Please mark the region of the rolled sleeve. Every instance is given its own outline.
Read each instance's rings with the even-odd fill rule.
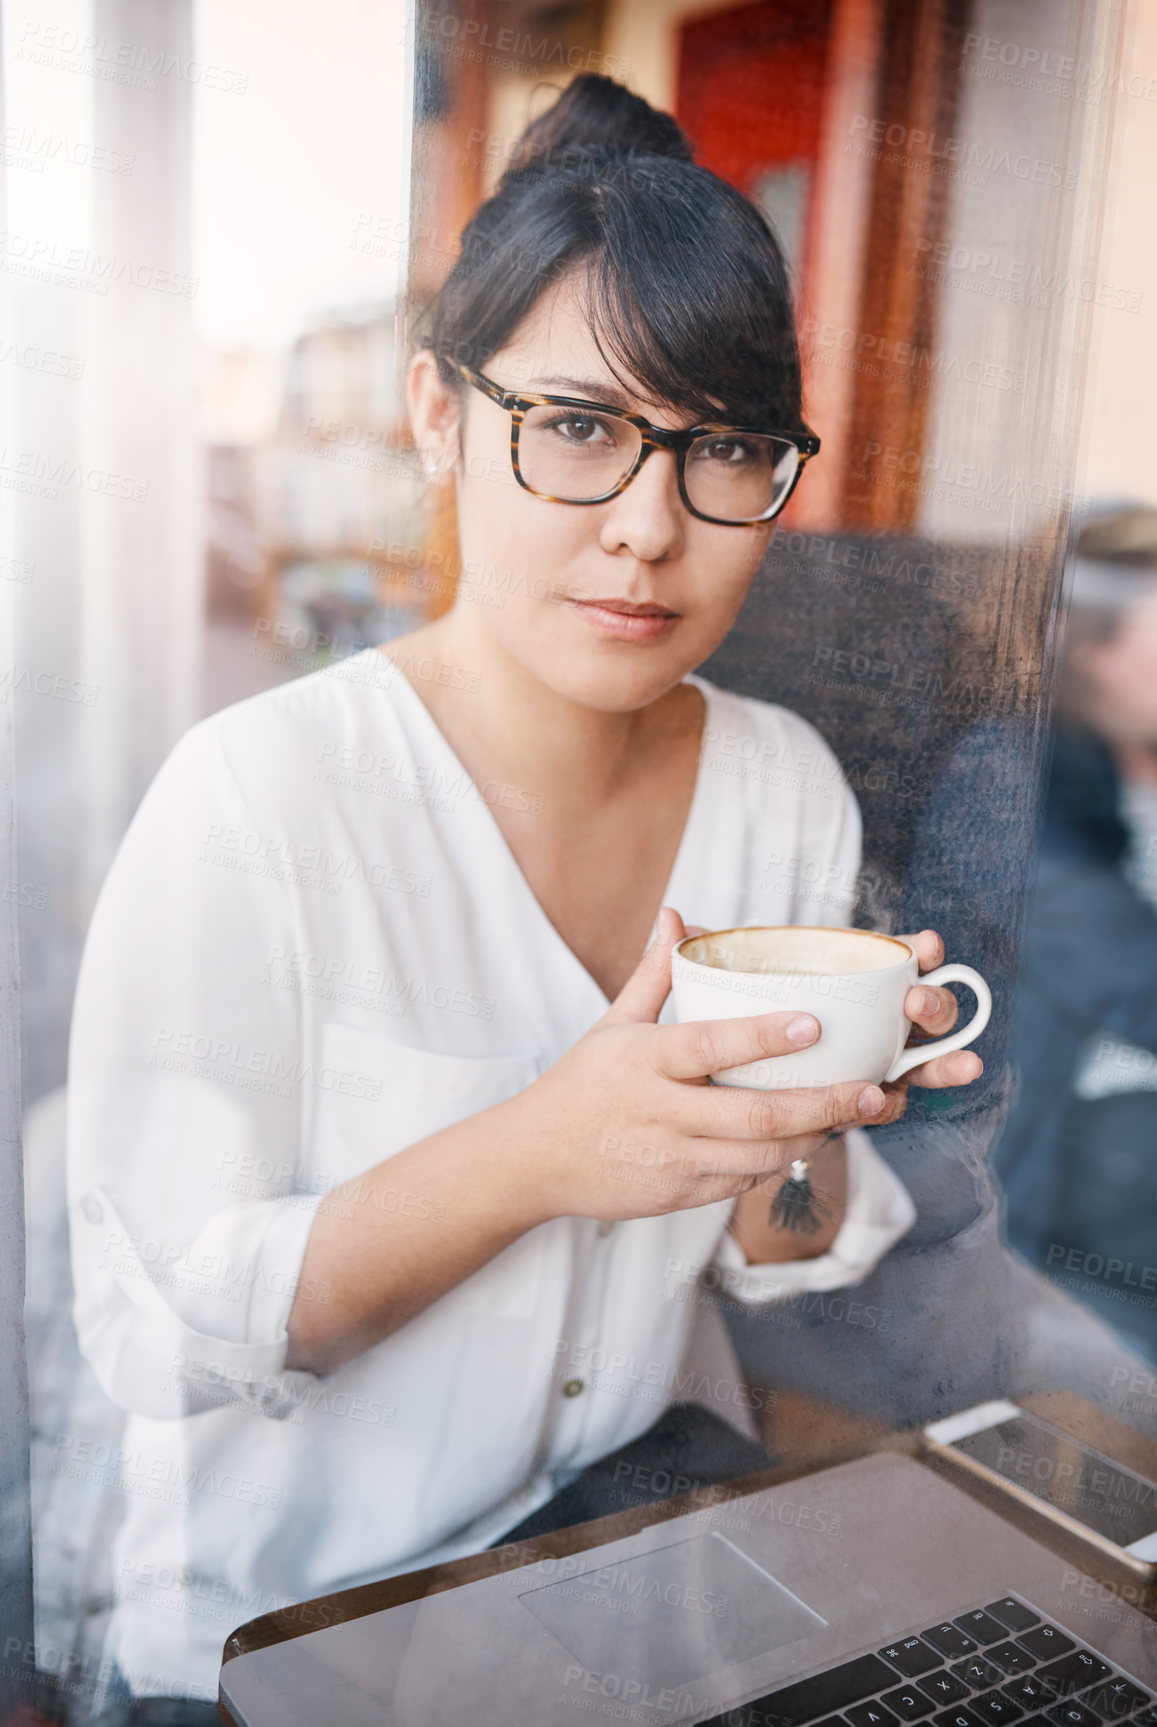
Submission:
[[[867,1133],[856,1129],[847,1132],[848,1192],[844,1220],[828,1252],[814,1258],[771,1264],[750,1264],[729,1229],[723,1233],[713,1261],[721,1292],[745,1305],[765,1305],[803,1291],[828,1291],[861,1283],[912,1225],[918,1213],[904,1185],[874,1149]]]
[[[80,1346],[106,1392],[127,1412],[168,1419],[240,1402],[276,1418],[291,1414],[311,1374],[286,1373],[287,1327],[313,1217],[322,1198],[303,1158],[304,1129],[315,1088],[304,1050],[299,998],[270,984],[271,956],[293,942],[294,904],[283,875],[235,868],[237,853],[217,850],[221,837],[256,832],[211,722],[189,732],[160,770],[122,844],[93,915],[78,984],[70,1050],[67,1138],[72,1259]]]
[[[316,1382],[313,1374],[285,1369],[288,1315],[301,1285],[299,1270],[320,1195],[304,1195],[232,1206],[214,1216],[193,1243],[130,1232],[107,1191],[94,1186],[72,1207],[71,1226],[78,1290],[74,1313],[80,1344],[106,1393],[125,1410],[159,1419],[177,1418],[236,1402],[278,1419],[293,1415]],[[326,1288],[306,1286],[303,1294],[325,1300]]]

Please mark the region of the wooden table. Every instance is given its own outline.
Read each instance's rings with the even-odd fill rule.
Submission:
[[[775,1467],[730,1483],[725,1497],[741,1497],[883,1449],[922,1459],[926,1465],[1136,1609],[1157,1621],[1157,1586],[1141,1584],[1132,1571],[963,1470],[922,1451],[919,1431],[897,1433],[863,1417],[783,1392],[776,1398],[776,1445],[782,1459]],[[693,1494],[657,1502],[535,1538],[327,1595],[258,1617],[235,1630],[225,1643],[223,1664],[240,1655],[503,1572],[590,1549],[700,1508]],[[1024,1398],[1021,1406],[1142,1475],[1157,1480],[1157,1445],[1114,1417],[1065,1391]],[[228,1727],[237,1726],[222,1701],[217,1710]],[[710,1503],[721,1504],[721,1488],[711,1488]]]

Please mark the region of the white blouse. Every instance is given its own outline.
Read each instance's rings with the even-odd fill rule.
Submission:
[[[109,1646],[135,1690],[214,1696],[222,1643],[232,1627],[270,1608],[486,1547],[594,1460],[638,1437],[674,1399],[707,1402],[749,1433],[763,1393],[744,1384],[699,1278],[744,1304],[859,1282],[915,1219],[910,1196],[860,1133],[850,1134],[848,1215],[828,1255],[783,1266],[749,1267],[727,1228],[732,1202],[611,1225],[565,1216],[535,1228],[397,1332],[325,1377],[285,1369],[286,1323],[320,1197],[433,1131],[515,1095],[580,1039],[609,1002],[549,922],[506,844],[491,807],[535,808],[541,789],[471,782],[409,679],[375,648],[228,709],[195,726],[169,755],[127,833],[99,900],[85,949],[74,1015],[69,1086],[69,1191],[80,1346],[109,1396],[128,1413],[123,1444],[108,1468],[127,1505],[112,1559],[117,1595]],[[694,679],[708,705],[694,800],[663,901],[702,926],[846,922],[859,862],[859,811],[829,749],[799,716]],[[380,1201],[435,1231],[440,1211],[412,1177]]]

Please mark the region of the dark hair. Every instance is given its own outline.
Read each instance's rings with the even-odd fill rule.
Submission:
[[[527,128],[497,189],[463,230],[460,257],[418,324],[418,341],[438,355],[446,382],[459,382],[447,358],[481,368],[508,340],[547,289],[584,265],[588,313],[599,353],[621,383],[630,373],[654,400],[704,419],[793,431],[800,427],[800,367],[786,266],[772,231],[752,203],[736,189],[693,161],[691,146],[676,122],[604,75],[581,74],[566,88],[556,104]]]

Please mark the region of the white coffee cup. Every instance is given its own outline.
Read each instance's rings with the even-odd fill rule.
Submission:
[[[916,955],[908,942],[867,931],[805,926],[734,928],[688,937],[677,944],[672,959],[674,1009],[678,1022],[746,1017],[774,1011],[806,1012],[820,1021],[819,1041],[803,1050],[726,1069],[710,1076],[716,1084],[769,1090],[830,1085],[847,1081],[894,1081],[911,1068],[974,1042],[988,1023],[992,1002],[984,979],[967,965],[948,964],[921,976]],[[903,1012],[906,995],[916,983],[931,987],[950,982],[965,982],[977,997],[978,1010],[968,1024],[939,1040],[906,1048],[912,1024]]]

